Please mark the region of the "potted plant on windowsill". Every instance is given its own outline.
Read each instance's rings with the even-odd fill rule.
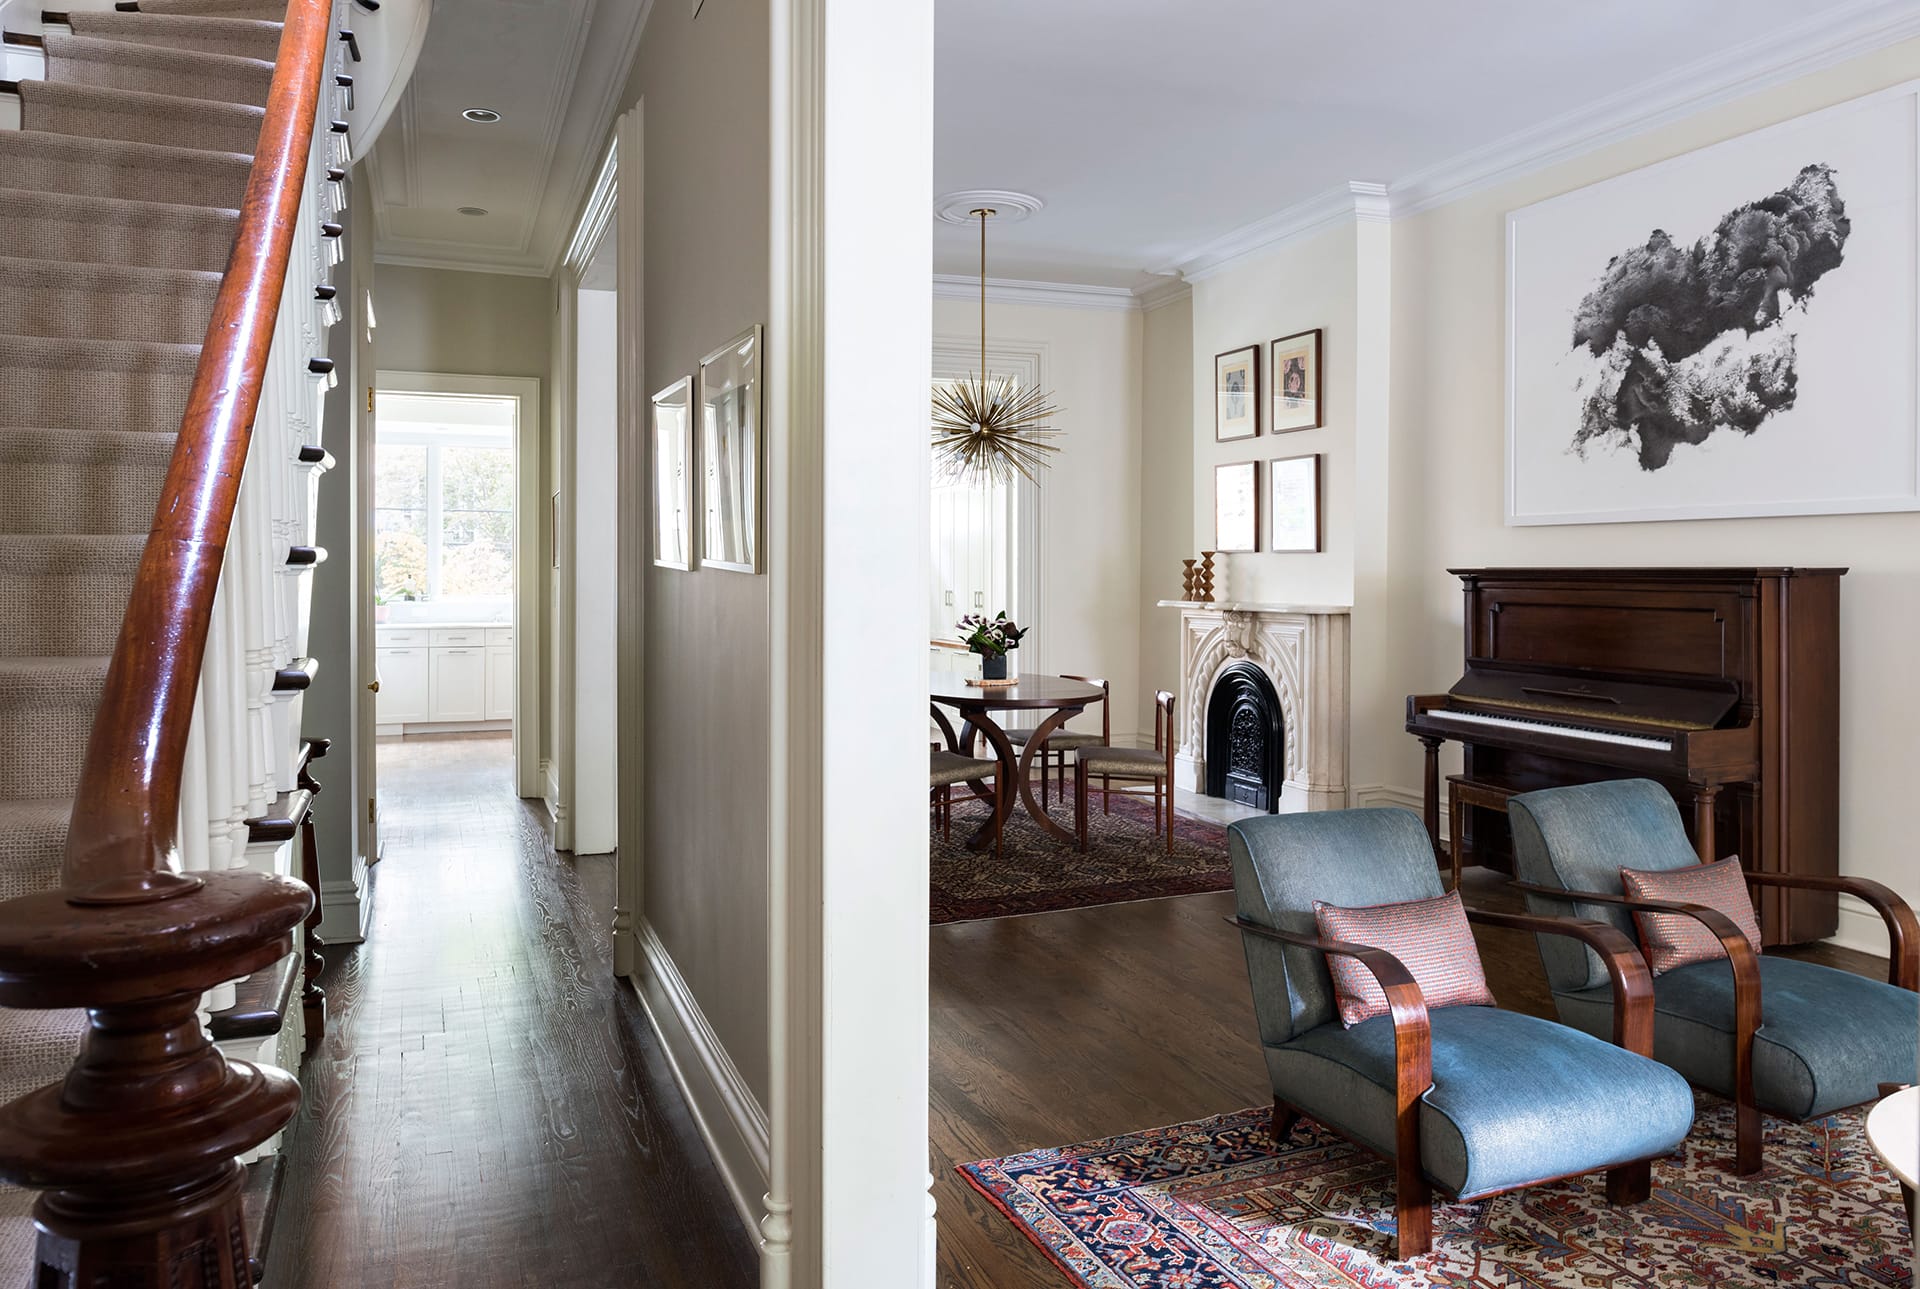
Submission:
[[[1003,610],[990,620],[979,614],[968,614],[959,621],[957,628],[961,640],[970,651],[979,654],[982,660],[982,678],[988,680],[1005,680],[1008,674],[1008,654],[1015,649],[1028,630],[1018,627]]]

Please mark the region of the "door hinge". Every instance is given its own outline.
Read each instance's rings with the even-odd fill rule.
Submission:
[[[373,386],[367,386],[367,401],[366,412],[373,413],[375,409],[375,390]]]
[[[374,797],[367,798],[368,814],[368,825],[371,829],[376,823],[376,802]]]

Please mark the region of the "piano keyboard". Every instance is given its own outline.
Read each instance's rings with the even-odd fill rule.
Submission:
[[[1493,716],[1463,711],[1435,708],[1424,713],[1429,719],[1473,725],[1490,726],[1665,752],[1672,751],[1672,739],[1626,734],[1552,721],[1513,717]]]

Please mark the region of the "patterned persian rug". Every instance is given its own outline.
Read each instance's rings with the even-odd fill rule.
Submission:
[[[1792,1287],[1911,1289],[1913,1257],[1896,1183],[1865,1144],[1862,1110],[1801,1124],[1766,1119],[1767,1168],[1757,1178],[1733,1178],[1721,1166],[1732,1158],[1731,1104],[1702,1096],[1694,1132],[1678,1153],[1654,1165],[1653,1196],[1639,1207],[1609,1208],[1600,1174],[1469,1203],[1436,1204],[1434,1252],[1407,1262],[1391,1261],[1394,1220],[1390,1166],[1304,1119],[1286,1149],[1272,1144],[1265,1107],[1121,1137],[963,1165],[959,1171],[1081,1287],[1097,1289],[1584,1289]]]
[[[1017,802],[1004,828],[1002,856],[968,850],[963,843],[987,816],[985,804],[962,800],[964,787],[956,789],[950,842],[943,841],[937,826],[931,836],[931,918],[932,924],[1033,913],[1227,889],[1232,885],[1224,828],[1175,814],[1173,855],[1154,832],[1151,801],[1113,797],[1110,815],[1102,813],[1097,793],[1090,796],[1089,851],[1084,854],[1044,833]],[[1048,815],[1070,831],[1073,825],[1070,778],[1067,801],[1049,800]]]

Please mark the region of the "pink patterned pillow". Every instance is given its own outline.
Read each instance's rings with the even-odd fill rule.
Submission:
[[[1644,871],[1620,869],[1623,891],[1629,898],[1698,904],[1718,910],[1731,918],[1756,951],[1761,947],[1761,932],[1738,857],[1729,857],[1715,862],[1667,870]],[[1717,936],[1702,923],[1686,915],[1636,911],[1643,948],[1654,976],[1688,964],[1725,957],[1725,951]]]
[[[1386,950],[1401,961],[1418,984],[1430,1009],[1458,1005],[1495,1005],[1459,894],[1453,891],[1443,896],[1424,900],[1355,908],[1338,907],[1316,900],[1314,908],[1320,938],[1359,944]],[[1350,1028],[1371,1017],[1391,1012],[1385,993],[1370,971],[1357,959],[1329,954],[1326,959],[1333,982],[1342,1025]]]

